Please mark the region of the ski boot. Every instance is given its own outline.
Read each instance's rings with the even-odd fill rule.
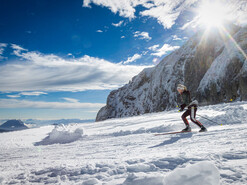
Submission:
[[[202,124],[201,129],[201,130],[198,131],[200,132],[206,132],[207,130]]]
[[[188,124],[185,129],[182,130],[182,132],[190,132],[191,130],[191,128]]]

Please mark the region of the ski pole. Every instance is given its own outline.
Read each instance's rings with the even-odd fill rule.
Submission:
[[[195,114],[207,120],[217,124],[217,125],[221,125],[222,126],[224,124],[220,124],[212,120],[198,114]]]
[[[207,118],[207,117],[202,116],[198,114],[195,114],[207,120],[217,124],[217,125],[221,125],[222,126],[224,124],[220,124],[212,120]],[[183,110],[187,110],[189,109],[185,109]],[[180,110],[179,111],[180,113]]]

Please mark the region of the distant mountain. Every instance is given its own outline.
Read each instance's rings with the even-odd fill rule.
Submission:
[[[45,125],[60,124],[64,124],[66,125],[72,123],[85,123],[94,122],[94,120],[92,119],[87,120],[75,119],[68,119],[52,120],[42,120],[32,119],[29,119],[25,120],[26,125],[27,124],[39,126]]]
[[[96,117],[96,121],[105,120],[110,118],[127,117],[146,113],[157,112],[170,109],[175,108],[178,103],[178,95],[176,87],[179,83],[185,84],[191,92],[191,96],[199,100],[200,105],[206,105],[229,101],[232,99],[247,100],[247,62],[246,58],[247,48],[247,27],[242,28],[232,25],[225,26],[226,30],[213,30],[209,33],[202,31],[199,32],[189,39],[183,46],[166,57],[156,66],[152,68],[146,68],[141,73],[134,77],[129,83],[122,87],[111,92],[108,97],[106,106],[100,109]]]
[[[26,127],[25,124],[20,120],[9,120],[1,125],[0,126],[0,132],[4,132],[11,131],[21,130],[28,129],[27,125]]]

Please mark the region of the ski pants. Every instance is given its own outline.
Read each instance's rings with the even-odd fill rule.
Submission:
[[[186,126],[189,126],[189,123],[187,119],[185,118],[189,116],[190,116],[191,121],[201,128],[202,126],[202,125],[199,121],[195,119],[196,115],[197,107],[195,106],[191,106],[193,107],[189,107],[188,110],[185,111],[181,117],[184,122]]]

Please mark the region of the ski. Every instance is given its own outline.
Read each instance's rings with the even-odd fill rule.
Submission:
[[[187,133],[192,131],[177,131],[175,132],[169,132],[163,133],[155,134],[155,136],[164,135],[176,134],[181,133]]]

